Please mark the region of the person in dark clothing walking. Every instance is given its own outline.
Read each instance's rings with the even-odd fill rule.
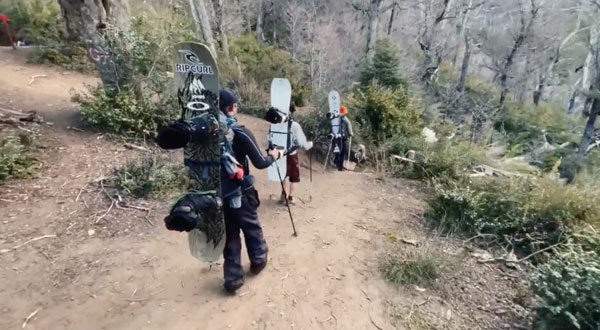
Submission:
[[[336,138],[334,142],[340,149],[338,153],[336,153],[334,161],[337,167],[338,171],[344,171],[343,162],[347,159],[350,152],[348,139],[353,136],[352,124],[347,117],[347,110],[345,106],[341,106],[340,109],[341,122],[340,123],[340,136]]]
[[[226,241],[223,253],[224,257],[224,288],[229,293],[233,293],[244,284],[244,273],[241,263],[241,248],[240,229],[243,233],[249,258],[251,263],[250,270],[253,274],[259,274],[265,267],[268,260],[268,249],[257,212],[260,202],[257,191],[252,184],[242,187],[241,208],[231,208],[228,203],[224,203],[224,213],[226,229]],[[256,168],[261,169],[267,168],[282,155],[277,149],[268,150],[268,156],[263,156],[253,135],[246,127],[238,125],[232,125],[234,133],[232,148],[236,159],[242,166],[244,176],[250,176],[248,158]],[[237,113],[237,99],[231,91],[221,90],[220,95],[220,109],[228,116],[228,121],[234,121]],[[245,180],[251,182],[253,180]]]

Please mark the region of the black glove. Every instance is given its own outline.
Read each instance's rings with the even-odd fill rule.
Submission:
[[[184,122],[176,122],[171,124],[167,127],[160,131],[156,139],[157,144],[162,148],[167,150],[172,149],[184,148],[191,139],[191,128],[189,124]]]

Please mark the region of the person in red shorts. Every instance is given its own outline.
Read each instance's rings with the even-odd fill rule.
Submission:
[[[286,177],[290,183],[284,182],[284,188],[287,193],[289,203],[293,205],[295,202],[293,195],[297,185],[300,181],[300,169],[297,149],[301,148],[308,151],[312,148],[313,144],[311,141],[308,141],[299,123],[293,121],[292,117],[296,109],[295,104],[290,104],[289,133],[290,137],[289,150],[293,150],[287,155],[287,161],[286,159],[287,166]],[[284,203],[285,194],[282,191],[280,202]]]

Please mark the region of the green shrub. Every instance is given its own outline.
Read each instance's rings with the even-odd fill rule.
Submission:
[[[383,262],[381,268],[385,278],[392,283],[402,285],[408,285],[431,286],[452,264],[448,258],[438,251],[429,249],[425,250],[420,249],[418,250],[409,250],[405,256],[398,254],[389,255]]]
[[[28,62],[57,65],[65,69],[86,72],[94,70],[94,66],[88,57],[86,44],[72,44],[65,41],[67,36],[65,23],[57,1],[47,0],[6,0],[0,2],[0,12],[8,14],[12,26],[15,30],[19,39],[32,43],[36,46],[28,55]]]
[[[238,92],[241,101],[247,106],[257,106],[264,107],[269,99],[270,87],[273,77],[286,77],[292,85],[292,99],[299,107],[307,103],[312,92],[309,83],[306,78],[306,73],[300,65],[294,61],[289,53],[271,46],[260,44],[252,34],[245,34],[231,40],[229,58],[219,58],[219,66],[224,69],[220,78],[223,85],[234,87]]]
[[[34,143],[35,133],[22,133],[19,135],[15,134],[11,134],[0,136],[0,182],[10,179],[27,178],[35,174],[40,164],[34,153],[36,148]]]
[[[378,146],[383,146],[391,137],[404,136],[408,137],[418,135],[423,127],[423,122],[420,116],[420,111],[414,101],[406,91],[401,87],[394,89],[381,88],[375,85],[370,85],[365,88],[361,88],[355,89],[349,97],[348,103],[353,112],[350,113],[351,118],[355,120],[363,138],[368,142]]]
[[[575,249],[554,257],[545,264],[538,267],[532,281],[532,286],[540,301],[537,310],[536,329],[578,329],[593,330],[600,328],[600,254],[594,251],[586,251],[579,249]]]
[[[464,142],[442,140],[433,144],[428,144],[420,136],[408,137],[397,136],[388,141],[385,148],[389,154],[404,155],[409,150],[415,151],[415,163],[409,166],[399,167],[396,170],[396,174],[403,177],[420,180],[428,180],[435,179],[439,181],[454,180],[458,180],[462,178],[466,175],[472,173],[471,169],[476,165],[486,164],[488,162],[485,157],[483,151],[479,148]]]
[[[439,224],[443,230],[463,233],[468,236],[483,234],[495,235],[503,243],[507,242],[527,253],[531,253],[567,239],[577,225],[597,223],[600,215],[600,209],[595,202],[598,197],[596,191],[589,188],[578,186],[566,186],[554,181],[543,179],[529,179],[522,178],[506,179],[483,178],[469,181],[451,181],[435,185],[436,196],[428,202],[427,218]]]
[[[130,162],[124,166],[115,170],[111,179],[111,185],[126,196],[130,196],[134,198],[143,198],[171,192],[182,191],[185,187],[187,176],[185,169],[181,164],[175,164],[166,157],[155,154],[147,154],[143,158],[136,160]]]
[[[382,39],[378,39],[375,45],[375,51],[372,62],[366,64],[360,74],[360,81],[362,85],[366,86],[374,83],[384,87],[393,88],[401,87],[406,89],[408,87],[406,82],[402,77],[400,73],[400,60],[397,48],[393,41],[387,38]]]
[[[74,94],[73,101],[79,104],[81,111],[82,119],[85,124],[103,131],[131,138],[137,138],[154,137],[158,129],[165,126],[170,122],[177,118],[179,112],[167,104],[156,103],[145,97],[137,97],[133,90],[128,90],[105,92],[102,86],[89,87],[90,94]]]
[[[577,133],[574,129],[577,125],[576,121],[569,117],[561,106],[547,103],[541,104],[537,107],[531,104],[507,103],[506,108],[505,115],[494,124],[495,128],[507,136],[508,148],[508,154],[513,156],[531,152],[543,146],[545,142],[556,145],[571,142],[576,142],[579,137]]]
[[[158,129],[177,118],[180,112],[172,79],[168,75],[172,62],[171,52],[175,43],[193,40],[192,26],[185,11],[176,5],[171,12],[163,13],[165,15],[143,13],[133,20],[130,31],[106,30],[106,41],[111,51],[112,57],[123,80],[119,91],[109,91],[99,87],[89,87],[89,94],[75,94],[73,100],[80,105],[83,122],[100,130],[133,138],[153,137]]]
[[[59,41],[66,38],[66,27],[57,2],[52,0],[5,0],[0,2],[0,12],[8,15],[12,26],[17,33],[19,38],[32,42],[38,45],[43,45],[50,41]]]
[[[494,84],[480,78],[475,75],[468,76],[465,83],[465,89],[463,95],[457,95],[456,89],[460,74],[449,62],[442,62],[439,67],[437,78],[433,83],[428,85],[428,92],[435,102],[439,104],[440,110],[444,117],[459,122],[478,120],[486,122],[495,120],[499,112],[497,105],[500,92],[498,88]],[[472,133],[481,134],[484,132],[471,132]],[[430,116],[434,116],[438,114],[430,114]],[[474,127],[470,128],[473,131]]]

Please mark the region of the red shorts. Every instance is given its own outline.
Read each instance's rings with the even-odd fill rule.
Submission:
[[[287,168],[286,177],[289,177],[289,181],[295,183],[300,182],[300,178],[299,163],[298,154],[295,154],[291,155],[287,155],[287,161],[286,159],[287,164]]]

